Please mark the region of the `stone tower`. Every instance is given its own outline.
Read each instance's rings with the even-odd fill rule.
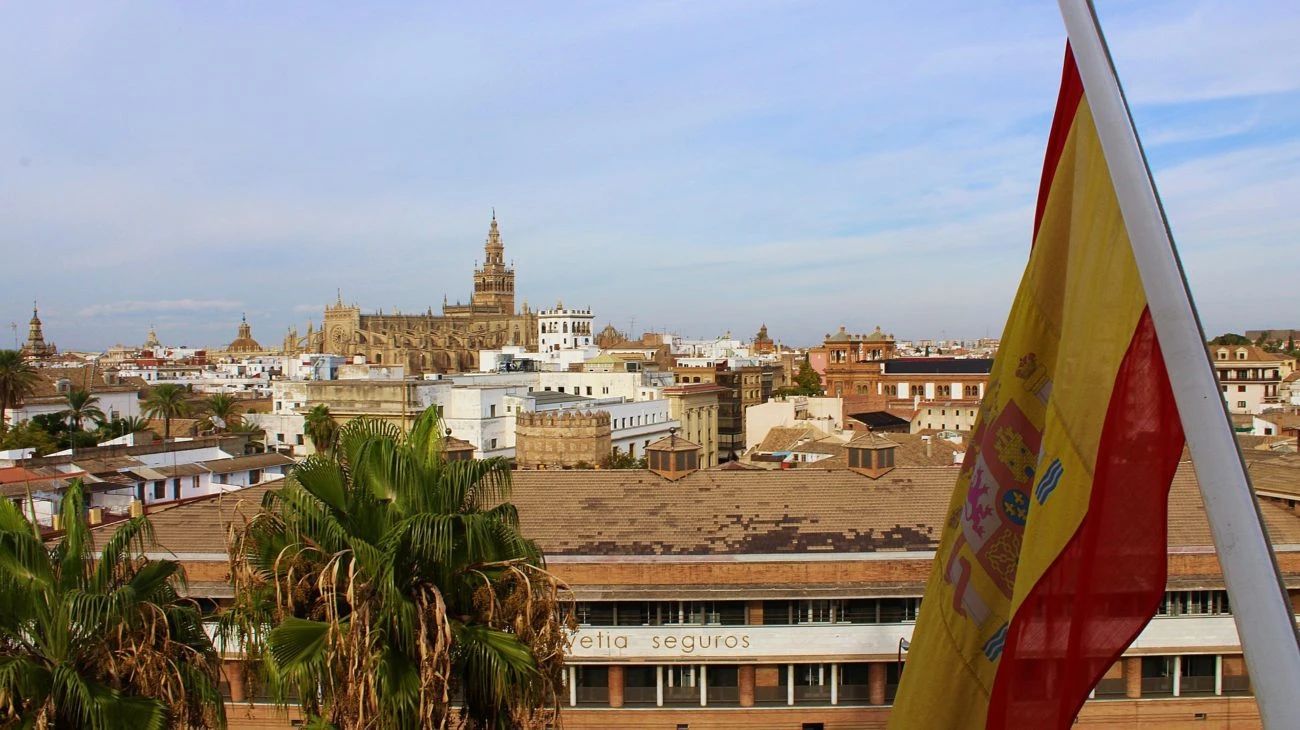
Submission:
[[[29,323],[29,331],[27,339],[21,351],[24,356],[33,357],[42,357],[55,353],[54,345],[47,344],[43,336],[42,323],[38,315],[37,304],[33,303],[33,315]]]
[[[591,466],[600,464],[609,458],[612,450],[611,417],[607,411],[550,411],[546,412],[519,412],[516,417],[516,465],[521,469],[571,468],[584,465]]]
[[[474,271],[474,288],[471,303],[475,310],[513,315],[515,311],[515,271],[506,265],[504,258],[504,251],[494,210],[485,244],[485,258],[483,267]]]

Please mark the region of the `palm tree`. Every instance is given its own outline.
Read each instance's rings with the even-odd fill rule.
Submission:
[[[170,419],[187,416],[190,412],[190,405],[187,399],[190,392],[185,388],[175,383],[164,383],[153,388],[144,401],[142,409],[145,415],[154,418],[160,418],[164,420],[164,440],[170,439]]]
[[[5,415],[9,407],[20,402],[34,391],[38,377],[35,369],[25,361],[20,352],[15,350],[0,350],[0,433],[6,429]]]
[[[304,416],[304,427],[306,434],[312,442],[314,449],[318,452],[324,452],[332,448],[334,440],[338,430],[338,425],[333,419],[328,406],[324,404],[319,404],[312,407]]]
[[[185,580],[180,565],[172,560],[151,560],[140,557],[153,540],[148,518],[134,517],[120,526],[96,556],[93,535],[83,519],[84,495],[80,480],[73,480],[59,508],[66,532],[56,546],[48,548],[11,500],[0,500],[0,595],[6,596],[0,615],[0,724],[9,727],[72,727],[134,730],[144,728],[225,726],[224,710],[218,682],[221,660],[203,626],[201,613],[194,603],[178,597],[177,588]]]
[[[450,697],[461,695],[461,721],[474,728],[536,727],[557,720],[567,630],[574,626],[570,604],[560,601],[561,583],[546,570],[538,547],[519,533],[516,509],[509,503],[510,467],[503,459],[446,462],[436,408],[419,415],[409,436],[388,422],[357,418],[340,429],[333,454],[313,454],[293,469],[283,488],[266,493],[260,512],[232,534],[232,567],[235,603],[222,619],[221,636],[245,647],[249,670],[281,706],[297,701],[311,721],[340,728],[445,727],[455,722]]]
[[[60,412],[59,416],[68,422],[74,435],[82,430],[81,425],[86,418],[102,422],[106,417],[103,411],[98,407],[99,399],[86,389],[73,389],[64,395],[67,408]]]
[[[219,393],[207,397],[200,406],[206,414],[208,422],[217,430],[228,429],[234,426],[240,419],[238,408],[238,399],[229,394]],[[216,426],[219,421],[224,426]]]

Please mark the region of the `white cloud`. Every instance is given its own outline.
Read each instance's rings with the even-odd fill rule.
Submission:
[[[78,317],[108,317],[132,314],[151,313],[167,314],[177,312],[223,312],[237,310],[242,306],[242,302],[227,300],[178,299],[145,301],[137,300],[94,304],[78,310]]]

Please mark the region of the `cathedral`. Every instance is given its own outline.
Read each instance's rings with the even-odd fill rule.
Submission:
[[[526,304],[517,312],[515,305],[515,271],[506,264],[497,219],[493,213],[485,245],[484,265],[474,271],[472,296],[468,304],[449,304],[444,300],[441,315],[435,315],[432,310],[418,314],[391,313],[363,314],[357,306],[344,303],[340,294],[335,304],[325,308],[323,326],[318,334],[309,331],[307,346],[316,351],[347,356],[362,355],[371,363],[388,363],[404,365],[409,373],[474,371],[478,368],[478,350],[514,345],[535,349],[538,337],[537,316]]]

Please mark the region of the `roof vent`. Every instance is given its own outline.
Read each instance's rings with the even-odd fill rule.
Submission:
[[[447,462],[466,461],[472,460],[474,455],[475,447],[472,443],[456,438],[452,436],[452,430],[448,428],[445,432],[445,436],[441,448],[444,458]]]
[[[868,430],[845,445],[850,469],[873,479],[879,478],[894,468],[897,444]]]
[[[699,469],[699,462],[701,449],[699,445],[676,436],[676,428],[672,428],[669,436],[645,447],[645,451],[648,468],[653,472],[669,480],[678,480]]]

